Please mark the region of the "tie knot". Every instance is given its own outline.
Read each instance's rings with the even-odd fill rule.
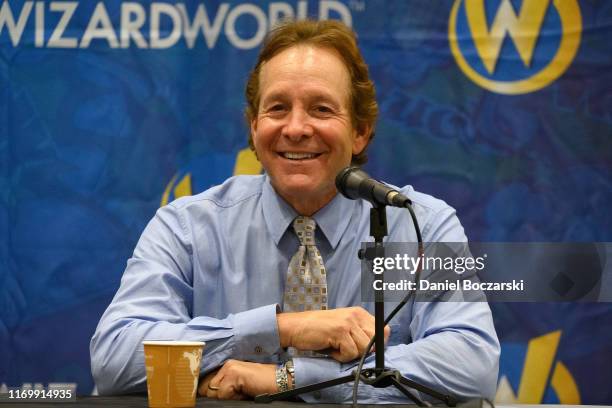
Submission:
[[[293,222],[293,227],[296,233],[301,245],[315,245],[314,234],[316,227],[316,223],[312,218],[304,216],[298,216]]]

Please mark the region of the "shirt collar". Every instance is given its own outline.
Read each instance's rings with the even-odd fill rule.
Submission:
[[[328,204],[312,216],[318,227],[328,241],[333,250],[335,249],[348,226],[353,213],[355,201],[347,199],[340,194],[337,194]],[[264,219],[268,229],[276,245],[278,245],[284,233],[298,214],[281,196],[276,193],[270,182],[270,177],[266,173],[262,193],[262,202]]]
[[[346,230],[353,215],[356,201],[350,200],[339,194],[337,194],[328,204],[313,215],[318,227],[326,237],[332,249],[336,249],[341,238]]]
[[[276,193],[270,182],[270,179],[268,175],[264,173],[265,180],[263,184],[262,197],[262,203],[264,219],[268,229],[276,245],[278,245],[282,236],[287,229],[289,225],[298,214],[295,210]]]

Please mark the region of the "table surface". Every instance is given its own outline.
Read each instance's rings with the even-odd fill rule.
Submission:
[[[148,407],[146,395],[127,395],[125,396],[101,397],[100,396],[80,397],[74,402],[66,402],[60,403],[62,407],[76,408],[95,407],[105,407],[134,408]],[[196,407],[215,408],[225,407],[232,408],[260,407],[271,406],[275,408],[291,407],[294,408],[298,407],[341,408],[346,408],[350,405],[334,404],[308,404],[297,402],[275,402],[268,404],[256,404],[252,401],[225,401],[213,400],[205,398],[198,398],[196,402]],[[496,408],[563,408],[580,407],[582,406],[558,405],[520,405],[498,404]],[[54,403],[46,402],[48,403],[26,403],[12,404],[12,406],[20,406],[24,408],[31,408],[36,407],[51,408],[58,405]],[[458,407],[465,408],[484,408],[490,406],[487,404],[482,405],[481,401],[475,401],[466,404],[462,404]],[[412,405],[358,405],[362,408],[400,407],[405,408]],[[0,408],[7,405],[0,402]],[[584,406],[582,407],[594,408],[598,406]]]
[[[136,408],[144,407],[148,407],[147,399],[146,395],[125,395],[108,397],[104,396],[97,396],[77,397],[76,401],[50,402],[24,402],[10,404],[13,406],[28,408],[38,407],[49,408],[56,406],[60,406],[69,408],[102,407]],[[224,407],[231,408],[235,408],[262,407],[271,406],[275,408],[317,407],[322,408],[346,408],[351,405],[341,404],[308,404],[301,402],[292,402],[280,401],[264,404],[257,404],[252,401],[223,401],[205,398],[197,398],[195,407],[216,408]],[[390,404],[380,405],[370,405],[364,404],[358,406],[361,408],[379,408],[383,407],[387,408],[398,407],[406,408],[415,405],[394,405]],[[461,404],[460,408],[488,408],[489,404],[483,404],[479,401],[473,403]],[[0,408],[8,405],[0,402]]]

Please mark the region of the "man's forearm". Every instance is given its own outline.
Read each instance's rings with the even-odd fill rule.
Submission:
[[[142,341],[156,339],[174,339],[200,341],[206,341],[201,371],[206,372],[223,364],[223,362],[231,358],[245,360],[263,359],[280,351],[276,322],[276,305],[269,305],[228,316],[224,320],[201,316],[184,323],[171,323],[164,321],[153,321],[133,318],[115,319],[115,323],[110,323],[112,316],[102,320],[91,342],[90,349],[92,360],[92,372],[100,394],[109,394],[143,390],[146,382]]]
[[[500,350],[489,309],[487,304],[454,302],[452,303],[416,303],[408,306],[414,306],[417,319],[411,318],[411,313],[400,315],[392,323],[394,335],[389,341],[396,344],[385,348],[385,366],[399,370],[404,376],[444,393],[453,395],[460,398],[481,397],[493,398],[496,385]],[[303,386],[348,375],[356,368],[357,360],[345,364],[329,359],[307,358],[294,358],[296,387]],[[377,388],[362,384],[358,396],[359,403],[403,403],[410,402],[398,391],[392,388]],[[308,402],[324,402],[343,403],[350,402],[352,395],[352,382],[317,394],[311,393],[302,397]],[[374,367],[374,354],[366,359],[365,368]],[[431,401],[431,397],[421,396]],[[415,339],[408,344],[410,338]]]

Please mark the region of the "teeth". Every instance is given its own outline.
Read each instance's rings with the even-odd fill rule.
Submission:
[[[310,153],[303,153],[289,152],[285,152],[281,154],[283,155],[282,156],[288,159],[298,160],[303,159],[308,159],[312,158],[316,156],[316,154]]]

